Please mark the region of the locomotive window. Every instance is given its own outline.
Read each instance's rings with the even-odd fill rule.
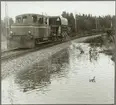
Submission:
[[[58,17],[56,21],[60,21],[60,19]]]
[[[59,18],[55,19],[57,18],[52,18],[48,21],[51,23],[48,24],[53,25],[60,25],[60,21],[61,22]]]
[[[27,16],[23,16],[22,18],[24,23],[25,21],[26,23],[27,17]]]
[[[45,24],[47,24],[47,18],[45,18]]]
[[[19,17],[15,19],[18,21],[16,22],[20,23],[21,22],[21,18]]]
[[[56,21],[56,25],[60,25],[60,20],[59,17]]]
[[[43,18],[39,18],[38,22],[41,24],[43,24]]]
[[[32,17],[34,23],[38,22],[37,21],[37,17],[38,16],[34,15]]]

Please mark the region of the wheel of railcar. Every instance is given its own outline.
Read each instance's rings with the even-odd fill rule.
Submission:
[[[68,34],[65,30],[62,34],[63,40],[64,41],[69,39]]]
[[[58,41],[61,41],[62,37],[60,36],[58,36]]]
[[[65,39],[65,33],[64,31],[61,33],[62,39],[63,42]]]
[[[69,40],[68,34],[65,30],[65,39],[68,40]]]
[[[70,37],[68,33],[67,34],[67,40],[70,40]]]
[[[51,35],[51,39],[52,41],[56,41],[56,34],[52,33]]]

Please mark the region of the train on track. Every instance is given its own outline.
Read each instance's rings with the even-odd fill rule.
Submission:
[[[10,49],[28,48],[32,48],[36,47],[36,45],[45,43],[49,42],[53,42],[64,41],[68,39],[69,39],[69,35],[71,34],[71,28],[68,24],[68,20],[65,18],[58,16],[47,16],[38,14],[34,14],[30,13],[31,14],[25,14],[19,15],[15,17],[15,23],[11,25],[9,34],[7,38],[7,48]],[[92,29],[92,30],[87,32],[88,34],[92,34],[103,33],[107,32],[108,34],[112,32],[112,28],[108,29],[104,28],[106,29]]]
[[[63,41],[67,39],[69,35],[70,31],[70,28],[68,26],[68,20],[65,18],[58,16],[46,16],[38,14],[23,14],[15,17],[15,23],[11,25],[9,34],[7,40],[8,38],[8,42],[7,45],[9,49],[27,48],[33,48],[38,44],[46,43],[50,41],[52,42],[55,41]]]

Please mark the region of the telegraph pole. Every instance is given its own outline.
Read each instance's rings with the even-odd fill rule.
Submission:
[[[9,24],[8,11],[8,6],[6,1],[5,3],[5,16],[6,20],[5,21],[6,33],[6,38],[8,35],[9,28]]]
[[[76,15],[76,11],[75,13],[75,31],[77,34],[77,22]]]
[[[96,30],[98,28],[97,23],[97,17],[96,20]]]
[[[111,21],[111,29],[113,27],[112,20]]]

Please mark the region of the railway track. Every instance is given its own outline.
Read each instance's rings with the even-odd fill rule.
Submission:
[[[3,61],[10,59],[11,61],[13,59],[21,56],[29,53],[32,52],[43,49],[48,47],[52,47],[52,46],[64,43],[68,41],[82,38],[86,37],[84,38],[89,37],[93,37],[91,36],[96,37],[92,35],[88,35],[85,37],[86,36],[77,37],[73,37],[66,41],[60,42],[50,43],[49,41],[48,43],[39,45],[33,49],[20,49],[16,50],[18,49],[14,50],[11,50],[2,52],[1,56],[2,54],[1,59]],[[98,34],[95,36],[99,36],[102,34]]]

